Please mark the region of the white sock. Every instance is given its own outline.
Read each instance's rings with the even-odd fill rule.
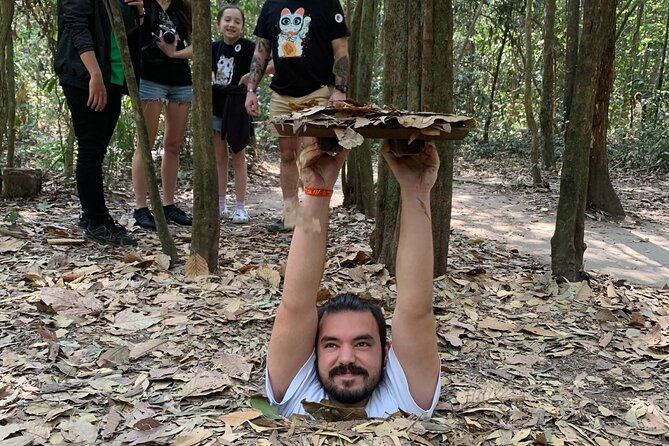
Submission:
[[[226,198],[224,197],[219,197],[219,211],[227,212]]]
[[[238,210],[244,210],[245,208],[245,202],[243,201],[236,201],[235,209]]]

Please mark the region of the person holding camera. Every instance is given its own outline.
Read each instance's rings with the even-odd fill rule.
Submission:
[[[150,144],[154,145],[158,130],[161,114],[164,109],[164,134],[163,141],[164,151],[162,159],[161,172],[163,195],[163,210],[167,220],[183,226],[192,226],[192,218],[175,204],[175,196],[179,163],[179,154],[186,130],[188,113],[192,99],[192,78],[188,59],[192,59],[192,47],[189,43],[192,31],[192,15],[190,6],[186,0],[145,0],[145,21],[142,31],[142,52],[141,59],[140,96]],[[156,229],[155,220],[147,204],[147,186],[144,171],[144,162],[140,152],[138,141],[132,161],[132,174],[135,197],[135,209],[134,213],[135,225],[149,229]]]

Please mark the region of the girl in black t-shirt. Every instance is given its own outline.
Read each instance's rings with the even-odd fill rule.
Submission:
[[[162,158],[161,173],[164,211],[166,219],[181,225],[192,225],[192,218],[175,205],[175,196],[180,149],[185,135],[188,114],[192,97],[192,79],[188,59],[192,59],[192,47],[189,43],[192,31],[192,15],[190,6],[187,0],[144,0],[145,22],[142,32],[142,49],[140,87],[140,97],[147,127],[150,145],[153,148],[158,130],[161,112],[164,108],[164,118],[165,124],[163,141],[164,153]],[[147,205],[147,186],[144,171],[144,162],[137,148],[133,157],[132,174],[136,205],[134,215],[136,225],[150,229],[155,229],[155,221]]]
[[[245,109],[246,86],[255,46],[253,42],[241,37],[245,21],[243,13],[240,8],[234,5],[226,5],[219,12],[216,19],[216,25],[223,38],[213,43],[212,48],[213,116],[214,142],[217,162],[220,218],[224,219],[228,218],[226,200],[228,176],[228,147],[232,155],[235,183],[235,207],[231,219],[233,223],[242,224],[250,221],[245,206],[246,187],[248,181],[245,149],[249,142],[252,131],[251,119]]]

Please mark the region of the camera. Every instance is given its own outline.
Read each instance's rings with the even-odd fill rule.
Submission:
[[[164,42],[168,44],[173,44],[176,39],[177,32],[176,30],[172,28],[173,29],[167,29],[163,31],[162,37]]]

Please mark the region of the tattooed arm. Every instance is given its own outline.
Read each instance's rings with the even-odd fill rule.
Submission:
[[[256,44],[255,52],[252,59],[248,81],[248,89],[245,106],[248,113],[252,116],[258,116],[259,112],[257,95],[255,91],[260,82],[261,81],[270,60],[270,43],[268,39],[258,38]]]
[[[349,76],[350,64],[348,52],[348,39],[344,37],[332,40],[332,45],[334,56],[333,72],[335,76],[335,89],[330,98],[331,105],[337,101],[345,100],[347,96],[347,92]],[[337,87],[341,87],[342,91],[338,90]]]

